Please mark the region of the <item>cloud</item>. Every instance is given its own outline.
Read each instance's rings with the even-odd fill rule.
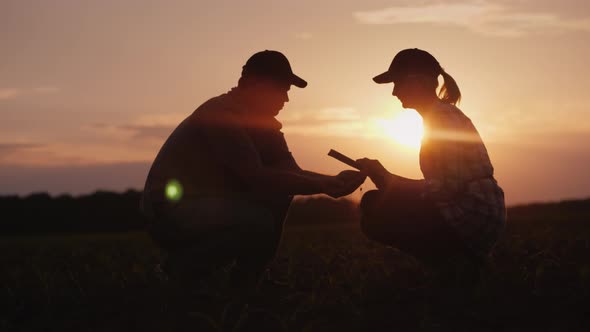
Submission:
[[[353,14],[358,22],[364,24],[432,24],[463,27],[479,34],[495,36],[512,37],[518,37],[535,33],[562,32],[575,31],[590,32],[590,18],[568,19],[549,12],[527,13],[519,11],[506,5],[493,4],[489,1],[476,0],[446,4],[440,3],[428,3],[420,5],[394,6],[372,11],[360,11]]]
[[[19,96],[30,94],[37,94],[35,95],[44,94],[51,94],[59,92],[61,89],[57,87],[53,86],[41,86],[43,87],[38,87],[31,89],[4,88],[0,88],[0,100],[4,100],[13,99]]]
[[[133,121],[133,125],[146,126],[175,126],[185,119],[189,114],[182,112],[177,112],[175,113],[159,113],[143,114],[141,115]]]
[[[301,33],[297,33],[293,36],[297,39],[304,40],[308,40],[312,39],[313,35],[311,33],[305,32],[299,32]]]
[[[26,143],[0,143],[0,158],[2,158],[10,154],[19,152],[25,150],[29,150],[42,147],[44,146],[40,144]]]
[[[21,90],[20,89],[12,88],[0,88],[0,100],[10,99],[14,98],[21,93]]]
[[[178,124],[182,122],[187,117],[187,113],[155,113],[151,114],[143,114],[126,124],[115,124],[95,123],[88,126],[86,128],[99,133],[113,137],[125,139],[128,138],[155,139],[159,140],[166,139]]]
[[[131,125],[120,126],[119,129],[126,130],[132,133],[132,138],[143,139],[166,139],[174,129],[174,126],[153,126]]]
[[[17,167],[24,167],[30,165],[44,166],[59,165],[71,165],[84,164],[89,162],[93,162],[95,160],[85,159],[78,156],[64,155],[58,145],[54,144],[50,145],[46,144],[32,143],[0,143],[0,166],[4,166],[11,165]]]
[[[122,140],[133,139],[151,139],[162,140],[167,138],[174,129],[176,125],[145,125],[137,124],[111,125],[103,123],[95,123],[84,127],[86,129],[101,135],[102,136],[107,136],[111,138]]]
[[[61,89],[57,87],[53,86],[41,86],[43,87],[38,87],[33,89],[33,92],[40,94],[50,94],[57,93],[62,90]]]
[[[290,125],[323,125],[327,123],[339,122],[356,121],[362,118],[361,117],[357,110],[351,107],[328,107],[318,110],[310,110],[294,112],[290,112],[285,115],[281,114],[280,119],[283,123],[287,123]]]
[[[382,132],[378,124],[379,119],[362,117],[358,111],[351,107],[328,107],[321,109],[302,112],[290,112],[288,117],[280,117],[283,124],[283,131],[290,134],[297,134],[307,136],[330,137],[346,137],[357,138],[361,137],[368,138],[382,136]]]
[[[316,116],[316,120],[325,121],[358,121],[361,117],[357,110],[353,108],[349,107],[334,107],[332,108],[326,108],[319,111]]]

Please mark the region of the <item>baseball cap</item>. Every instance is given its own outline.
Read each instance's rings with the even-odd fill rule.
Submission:
[[[283,82],[302,88],[307,87],[307,82],[293,73],[289,62],[285,55],[280,52],[271,50],[266,50],[264,51],[258,52],[251,56],[243,67],[242,76],[254,75],[258,75],[271,78]]]
[[[422,74],[437,77],[441,72],[441,67],[437,60],[428,52],[417,48],[412,48],[403,50],[396,54],[391,63],[387,71],[372,78],[375,82],[380,84],[392,82],[399,78],[409,74]]]

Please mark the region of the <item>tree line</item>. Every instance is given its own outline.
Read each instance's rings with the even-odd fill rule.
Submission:
[[[62,195],[53,197],[46,193],[34,193],[24,197],[12,196],[0,196],[0,234],[16,234],[62,232],[114,232],[138,230],[145,229],[148,220],[141,213],[139,208],[141,195],[140,191],[128,190],[122,193],[103,191],[98,191],[91,194],[74,197],[70,195]],[[335,199],[325,196],[313,196],[302,198],[295,198],[290,210],[287,223],[291,225],[295,224],[338,223],[352,223],[358,221],[358,203],[348,199]]]

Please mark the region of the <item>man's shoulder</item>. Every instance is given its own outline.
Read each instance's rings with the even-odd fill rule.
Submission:
[[[211,98],[199,106],[190,116],[191,120],[194,124],[215,125],[225,124],[226,125],[235,124],[240,110],[239,107],[227,93]]]
[[[195,112],[219,111],[238,112],[244,112],[244,106],[239,102],[233,89],[228,92],[222,94],[211,98],[206,101],[197,108]]]

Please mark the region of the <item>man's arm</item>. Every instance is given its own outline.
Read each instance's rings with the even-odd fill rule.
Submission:
[[[297,163],[293,157],[291,156],[292,157],[285,160],[277,165],[277,168],[292,171],[304,176],[314,179],[321,179],[326,177],[330,175],[328,175],[315,172],[302,169]]]
[[[365,181],[366,177],[367,176],[356,171],[344,171],[335,176],[324,174],[302,169],[298,164],[289,150],[286,141],[281,133],[279,140],[281,141],[277,145],[277,154],[283,156],[280,162],[275,165],[278,169],[290,170],[299,174],[318,181],[333,181],[334,178],[338,178],[345,183],[342,191],[348,194],[355,190]]]
[[[344,185],[342,179],[334,176],[306,174],[296,163],[292,157],[276,165],[268,166],[263,165],[258,150],[247,132],[237,124],[237,119],[230,114],[219,114],[222,112],[216,114],[210,113],[201,118],[197,129],[200,137],[206,140],[212,156],[218,163],[245,183],[255,192],[295,195],[304,195],[324,193],[334,196],[340,194],[343,190]]]
[[[359,187],[366,180],[366,175],[356,171],[344,171],[335,176],[323,174],[302,169],[297,163],[289,152],[287,157],[275,166],[280,169],[292,171],[303,176],[322,183],[334,183],[334,181],[338,181],[336,186],[332,185],[328,185],[322,193],[325,193],[335,198],[347,195],[351,193]]]

